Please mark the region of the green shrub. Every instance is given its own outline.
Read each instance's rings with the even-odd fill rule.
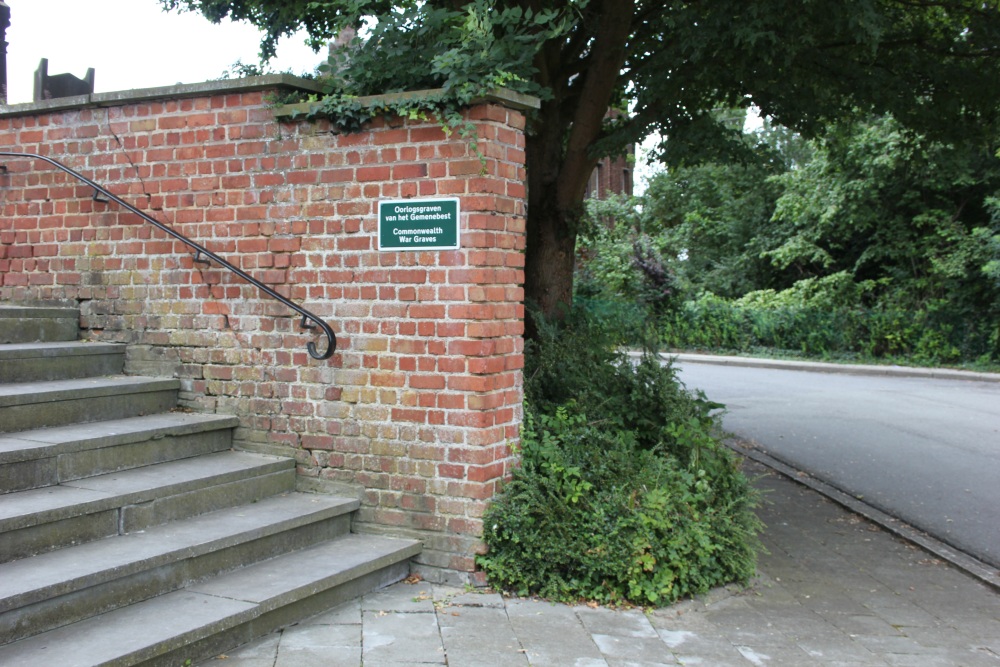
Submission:
[[[863,306],[859,302],[821,301],[789,295],[792,290],[777,293],[765,289],[733,302],[710,294],[685,303],[683,307],[659,321],[661,339],[668,348],[723,352],[757,352],[764,350],[779,354],[825,358],[902,362],[930,365],[973,363],[986,367],[1000,362],[1000,327],[993,318],[962,312],[949,303],[932,302],[915,311],[885,305]]]
[[[645,340],[659,340],[656,321],[648,308],[637,301],[629,301],[621,299],[604,297],[596,294],[581,294],[578,289],[574,297],[575,308],[586,312],[596,320],[613,323],[614,339],[618,345],[637,347],[641,347]]]
[[[758,522],[753,513],[754,494],[730,452],[719,443],[718,421],[710,413],[719,406],[684,390],[670,369],[648,354],[635,366],[614,346],[612,328],[576,310],[562,328],[545,327],[540,342],[529,347],[525,376],[526,406],[521,445],[522,465],[484,514],[484,537],[489,551],[477,561],[494,587],[566,601],[586,599],[609,603],[665,604],[727,582],[747,580],[755,571]]]
[[[672,348],[715,350],[744,350],[754,346],[753,324],[748,315],[748,311],[734,306],[730,301],[707,293],[696,300],[686,302],[681,308],[660,321],[662,339],[665,345]]]

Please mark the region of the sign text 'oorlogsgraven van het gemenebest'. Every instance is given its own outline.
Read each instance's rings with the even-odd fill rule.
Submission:
[[[459,248],[459,200],[454,198],[438,199],[383,201],[379,202],[378,223],[378,238],[379,250],[439,250]]]

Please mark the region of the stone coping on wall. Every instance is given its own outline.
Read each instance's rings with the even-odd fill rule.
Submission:
[[[146,101],[209,96],[221,93],[241,93],[280,88],[298,90],[313,94],[322,92],[322,86],[315,81],[288,74],[270,74],[260,76],[231,79],[223,79],[197,83],[138,89],[73,96],[42,101],[9,105],[0,104],[0,118],[22,116],[80,108],[113,106]],[[540,99],[505,89],[497,89],[475,102],[497,102],[509,108],[524,111],[540,108]],[[441,89],[421,90],[359,97],[358,101],[363,105],[386,104],[404,100],[433,96],[440,93]],[[315,106],[316,102],[297,103],[275,107],[275,118],[286,118],[309,114]]]
[[[472,104],[484,102],[494,102],[518,111],[527,111],[540,108],[541,104],[539,98],[505,89],[495,89],[488,94],[479,99],[473,100]],[[433,97],[442,93],[444,89],[428,89],[358,97],[357,101],[363,106],[370,106],[390,104],[397,102]],[[318,102],[301,102],[301,103],[282,105],[275,108],[275,118],[292,118],[311,114],[318,105]]]
[[[282,88],[314,93],[322,92],[322,88],[317,82],[289,74],[269,74],[261,76],[216,80],[199,83],[186,84],[83,95],[12,105],[0,105],[0,118],[38,114],[70,109],[112,106],[156,100],[211,96],[222,93],[243,93]]]

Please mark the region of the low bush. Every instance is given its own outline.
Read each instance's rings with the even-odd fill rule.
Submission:
[[[707,294],[658,321],[663,344],[672,349],[730,352],[757,352],[768,349],[772,353],[826,359],[844,359],[934,365],[976,364],[987,367],[1000,364],[1000,326],[988,320],[979,320],[950,308],[947,304],[932,303],[917,312],[881,306],[871,307],[858,306],[769,303],[760,299],[731,301]]]
[[[665,604],[728,582],[747,580],[755,572],[758,522],[752,511],[755,496],[730,451],[720,444],[718,421],[713,412],[718,405],[686,391],[670,369],[649,353],[635,365],[617,349],[614,328],[578,311],[571,314],[563,327],[544,327],[539,342],[528,349],[525,377],[526,408],[521,444],[522,465],[484,514],[484,539],[489,550],[478,561],[493,586],[521,594],[537,594],[560,601],[594,600],[606,603]]]

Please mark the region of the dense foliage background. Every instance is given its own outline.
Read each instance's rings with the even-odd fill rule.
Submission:
[[[766,127],[745,137],[748,156],[739,161],[704,163],[670,169],[653,178],[643,198],[591,202],[578,270],[577,298],[596,310],[617,312],[630,326],[635,340],[653,322],[662,342],[672,348],[736,351],[770,351],[833,358],[888,359],[907,363],[1000,365],[1000,168],[995,146],[978,140],[944,142],[906,129],[888,115],[832,125],[817,140],[807,141],[785,129]]]

